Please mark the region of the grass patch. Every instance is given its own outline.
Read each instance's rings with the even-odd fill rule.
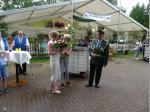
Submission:
[[[40,62],[49,62],[49,57],[41,57],[43,58],[39,57],[35,57],[37,58],[33,57],[31,60],[31,63],[35,62],[33,63]]]
[[[113,55],[112,58],[124,58],[129,59],[130,58],[134,58],[134,56],[135,52],[131,51],[130,52],[129,51],[127,55],[123,55],[125,54],[120,52],[116,55]],[[37,62],[39,63],[42,62],[40,63],[45,62],[49,62],[49,57],[35,57],[33,56],[32,60],[31,58],[31,63],[35,62],[36,63]],[[140,57],[142,57],[142,53],[141,52]]]
[[[129,54],[125,55],[126,54],[119,52],[116,56],[116,54],[111,57],[116,58],[134,58],[135,52],[133,51],[131,51],[127,53]],[[142,53],[141,52],[140,57],[142,57]]]

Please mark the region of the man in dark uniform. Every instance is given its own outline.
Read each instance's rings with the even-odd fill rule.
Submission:
[[[88,85],[85,86],[88,87],[94,86],[93,85],[94,75],[95,77],[95,87],[98,88],[99,88],[99,83],[101,76],[103,66],[104,68],[107,64],[109,55],[109,44],[106,40],[102,39],[104,38],[104,33],[103,31],[99,31],[98,35],[98,39],[97,40],[93,40],[91,43],[90,48],[90,54],[91,58],[90,63],[90,75]]]

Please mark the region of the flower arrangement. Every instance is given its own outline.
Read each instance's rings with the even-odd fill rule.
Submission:
[[[57,22],[54,23],[54,27],[61,28],[65,26],[66,25],[62,22],[57,21]],[[52,28],[53,26],[53,22],[52,21],[48,21],[47,23],[46,21],[45,27],[49,27]]]
[[[67,48],[69,44],[70,43],[60,40],[56,41],[55,41],[53,45],[53,48],[58,49],[60,49]]]
[[[64,27],[65,26],[63,22],[55,22],[54,25],[55,27],[60,28]]]

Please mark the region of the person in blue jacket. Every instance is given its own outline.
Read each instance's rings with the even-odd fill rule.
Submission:
[[[7,93],[8,93],[7,85],[8,73],[6,66],[6,64],[4,60],[4,56],[5,58],[8,54],[4,52],[6,49],[7,48],[6,43],[3,42],[7,42],[2,40],[6,40],[1,38],[0,39],[0,79],[2,89],[1,87],[0,90],[0,94]]]
[[[6,37],[2,38],[4,45],[4,50],[7,51],[8,51],[8,43]]]
[[[13,46],[14,51],[16,49],[21,49],[21,51],[29,51],[29,48],[30,46],[28,38],[24,35],[22,31],[18,31],[18,35],[14,38],[14,46],[13,44],[14,48]],[[22,65],[22,69],[20,65],[21,64],[16,64],[16,74],[22,74],[27,75],[26,70],[26,63],[25,63],[23,64]],[[19,82],[19,80],[17,77],[17,82]]]

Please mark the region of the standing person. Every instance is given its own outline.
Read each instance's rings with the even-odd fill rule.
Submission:
[[[0,39],[0,44],[1,42],[0,47],[0,82],[3,82],[1,83],[2,89],[0,89],[0,94],[3,93],[8,93],[7,84],[8,72],[6,68],[6,64],[4,60],[4,58],[7,54],[4,52],[2,51],[6,51],[2,48],[6,48],[3,46],[6,44],[4,44],[2,39]]]
[[[57,85],[57,80],[60,79],[60,74],[61,76],[60,71],[60,64],[59,62],[60,58],[60,54],[58,49],[56,48],[54,48],[54,44],[57,43],[57,42],[59,38],[59,32],[55,31],[51,31],[49,34],[51,38],[51,39],[48,43],[48,53],[50,56],[50,74],[51,78],[50,81],[51,79],[50,89],[53,94],[57,93],[61,93],[60,89],[59,91]]]
[[[64,35],[63,40],[65,43],[66,41],[68,45],[64,48],[63,49],[61,53],[59,54],[61,54],[60,57],[60,62],[61,74],[61,78],[62,82],[61,85],[62,89],[65,85],[70,86],[72,86],[69,79],[69,57],[71,53],[71,46],[69,46],[70,40],[71,40],[71,36],[69,34],[65,34],[67,35]]]
[[[99,31],[98,35],[98,39],[93,41],[92,42],[90,46],[90,54],[91,58],[90,63],[90,75],[88,85],[86,85],[86,87],[90,87],[94,85],[93,84],[94,77],[95,75],[95,87],[98,88],[99,88],[99,82],[101,77],[102,69],[102,68],[106,66],[108,62],[109,52],[109,43],[105,40],[104,39],[104,33],[103,31]]]
[[[9,35],[7,39],[8,47],[8,51],[12,51],[13,45],[13,39],[11,35]]]
[[[135,56],[134,56],[136,61],[137,60],[140,58],[140,56],[139,58],[140,54],[140,49],[142,45],[142,43],[138,41],[137,41],[135,45]]]
[[[2,51],[7,51],[8,50],[8,46],[7,39],[6,38],[2,38],[0,39],[1,41],[0,42]]]
[[[29,48],[30,46],[28,38],[24,35],[22,31],[18,31],[18,35],[14,38],[14,40],[13,47],[14,45],[13,49],[21,49],[23,51],[29,51]],[[16,76],[18,77],[19,74],[22,74],[27,75],[26,70],[26,63],[23,63],[22,65],[22,69],[20,65],[21,64],[16,64],[16,73],[17,75]],[[17,78],[17,84],[19,81],[18,80],[20,79]]]

